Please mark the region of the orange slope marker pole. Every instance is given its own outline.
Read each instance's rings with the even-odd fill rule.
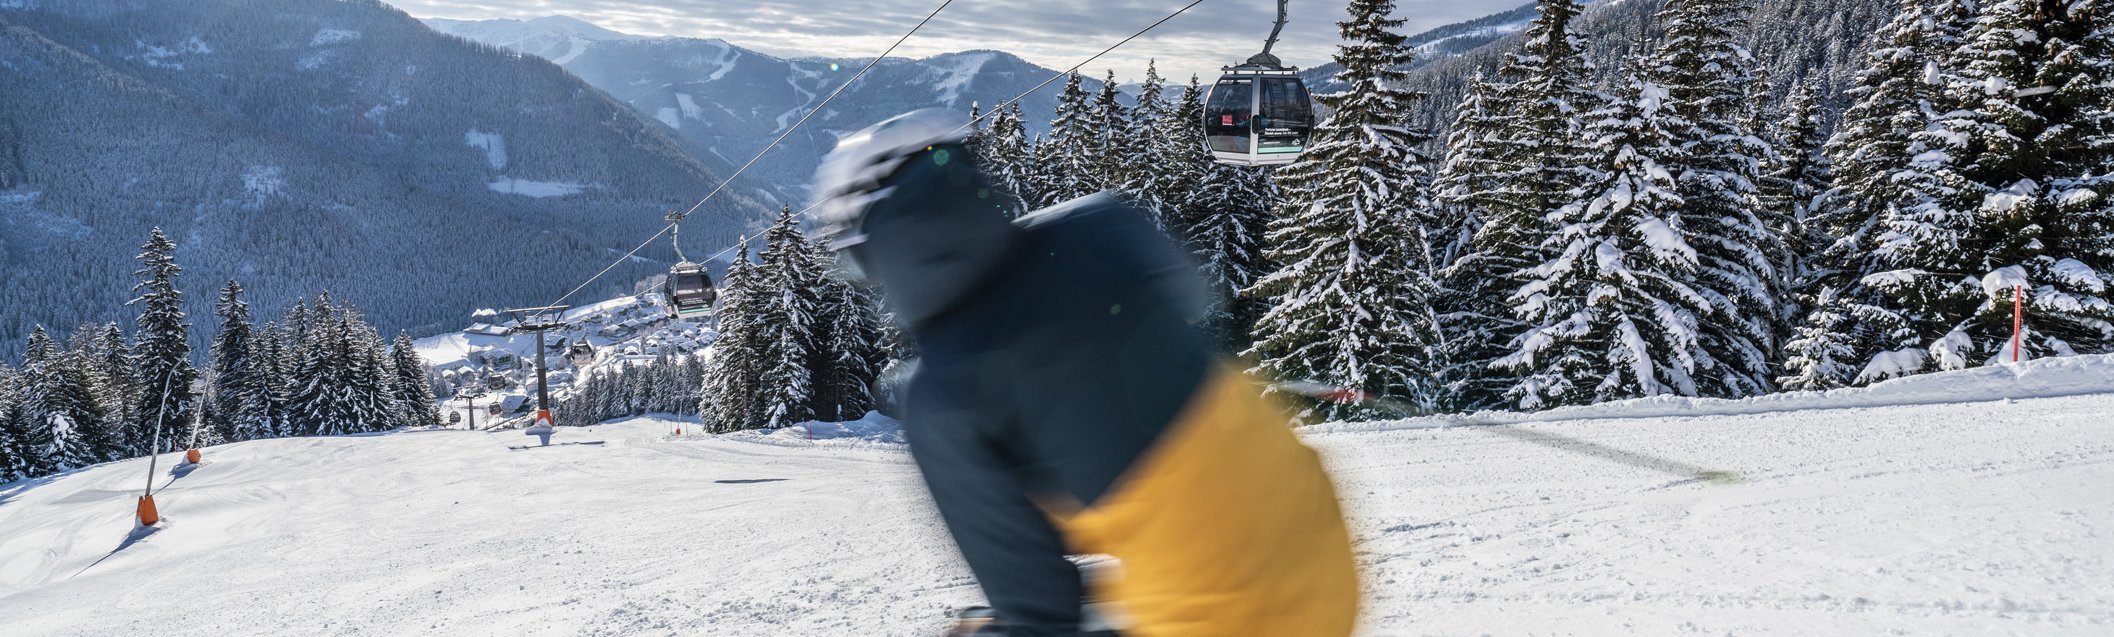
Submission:
[[[2022,341],[2022,321],[2023,285],[2015,285],[2013,355],[2012,362],[2018,363],[2021,357]]]

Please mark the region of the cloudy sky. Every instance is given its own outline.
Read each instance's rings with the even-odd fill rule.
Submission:
[[[940,0],[445,0],[387,0],[414,16],[465,19],[516,18],[568,15],[626,33],[724,39],[741,46],[781,56],[861,57],[877,54],[939,4]],[[971,49],[1002,49],[1049,68],[1066,68],[1177,9],[1187,0],[957,0],[895,53],[913,57]],[[1148,58],[1157,58],[1163,75],[1208,74],[1259,51],[1276,6],[1268,0],[1206,0],[1186,13],[1086,67],[1095,74],[1110,68],[1127,81],[1141,76]],[[1335,23],[1345,18],[1345,0],[1291,0],[1290,21],[1275,52],[1289,64],[1305,68],[1326,62],[1338,38]],[[1530,0],[1397,0],[1396,16],[1407,19],[1406,34],[1514,8]]]

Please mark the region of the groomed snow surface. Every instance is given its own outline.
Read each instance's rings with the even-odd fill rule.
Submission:
[[[164,526],[132,541],[131,505],[146,471],[141,459],[0,487],[0,632],[9,635],[936,635],[949,609],[978,602],[978,592],[943,534],[893,429],[879,419],[817,431],[703,437],[668,420],[640,419],[560,432],[555,442],[604,442],[510,451],[531,439],[517,433],[442,431],[248,442],[205,449],[205,466],[156,476]],[[1337,425],[1304,432],[1334,470],[1351,517],[1368,600],[1362,635],[2114,635],[2114,393],[2114,358],[2096,356],[1918,377],[1869,389],[1748,401],[1647,401],[1540,415],[1513,426],[1741,475],[1735,484],[1696,481],[1528,442],[1494,427],[1440,427],[1438,420]]]

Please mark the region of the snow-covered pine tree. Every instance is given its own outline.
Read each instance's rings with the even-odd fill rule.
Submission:
[[[1770,145],[1775,149],[1760,185],[1761,203],[1772,229],[1784,246],[1776,266],[1776,284],[1781,300],[1776,314],[1778,341],[1783,342],[1806,335],[1800,328],[1809,311],[1820,306],[1811,260],[1833,241],[1816,221],[1816,208],[1824,203],[1819,197],[1832,186],[1832,172],[1824,150],[1827,113],[1817,101],[1817,82],[1808,81],[1795,88],[1784,102],[1783,118],[1770,128]],[[1841,321],[1841,317],[1829,317],[1830,321]]]
[[[830,399],[818,403],[817,417],[822,420],[840,422],[861,417],[873,408],[872,385],[879,371],[881,340],[880,318],[873,298],[859,286],[834,277],[827,277],[821,293],[829,301],[824,316],[827,323],[821,331],[830,340],[817,344],[817,350],[829,359],[828,375],[816,383],[817,395],[826,395]]]
[[[702,401],[701,389],[706,367],[703,352],[694,352],[682,358],[680,376],[683,386],[683,401],[675,408],[675,413],[686,415],[697,415]]]
[[[1272,181],[1270,168],[1225,165],[1214,162],[1198,141],[1200,179],[1183,207],[1188,210],[1180,233],[1186,235],[1188,247],[1198,262],[1205,284],[1211,288],[1213,304],[1204,327],[1216,343],[1229,353],[1243,352],[1254,344],[1256,322],[1271,304],[1266,299],[1241,293],[1273,268],[1266,254],[1265,241],[1282,198]]]
[[[1161,154],[1166,146],[1161,137],[1168,129],[1168,120],[1174,116],[1165,95],[1165,81],[1157,72],[1156,61],[1149,61],[1144,80],[1140,86],[1124,132],[1126,139],[1119,145],[1125,156],[1119,158],[1124,167],[1116,173],[1119,179],[1111,185],[1112,189],[1125,193],[1132,203],[1146,213],[1163,231],[1173,232],[1172,218],[1178,216],[1179,200],[1170,201],[1165,195],[1171,190],[1161,183],[1170,177],[1172,167],[1168,164],[1176,158]]]
[[[1823,389],[1884,379],[1922,369],[1927,353],[1908,316],[1883,302],[1881,289],[1914,276],[1875,276],[1898,268],[1880,255],[1881,238],[1895,232],[1883,227],[1883,219],[1925,206],[1940,196],[1926,165],[1946,156],[1942,153],[1926,156],[1926,141],[1914,139],[1929,129],[1933,115],[1944,109],[1938,88],[1943,62],[1957,44],[1973,10],[1962,0],[1903,0],[1898,13],[1875,37],[1868,65],[1846,93],[1851,101],[1825,151],[1834,167],[1835,186],[1826,193],[1813,224],[1835,240],[1811,262],[1812,287],[1833,300],[1801,320],[1800,339],[1816,341],[1786,348],[1804,351],[1852,352],[1846,358],[1793,354],[1786,363],[1787,388]]]
[[[130,348],[117,323],[104,324],[96,333],[95,356],[91,361],[102,380],[102,400],[106,416],[112,423],[115,448],[113,459],[131,457],[132,450],[146,446],[146,442],[131,440],[132,423],[136,422],[141,390],[138,375]]]
[[[1436,309],[1446,334],[1437,372],[1444,385],[1443,404],[1448,408],[1466,410],[1497,406],[1512,380],[1491,370],[1490,363],[1510,353],[1511,339],[1526,328],[1503,299],[1526,282],[1522,275],[1535,264],[1527,261],[1540,252],[1537,230],[1543,221],[1514,208],[1506,192],[1510,176],[1520,171],[1501,154],[1525,149],[1506,140],[1514,131],[1511,89],[1476,75],[1458,109],[1448,138],[1446,156],[1433,182],[1437,219],[1430,239],[1440,270]]]
[[[1164,107],[1156,128],[1141,131],[1147,138],[1147,162],[1152,166],[1145,196],[1160,204],[1159,222],[1170,237],[1196,249],[1196,227],[1203,219],[1197,198],[1206,194],[1203,184],[1208,170],[1215,164],[1204,144],[1201,124],[1203,92],[1197,77],[1193,75],[1177,97]],[[1256,232],[1254,241],[1260,243],[1260,232]]]
[[[216,305],[216,314],[220,319],[220,329],[211,346],[212,407],[208,424],[222,438],[228,440],[246,440],[258,432],[270,429],[270,412],[269,397],[262,367],[256,353],[254,333],[248,304],[240,298],[243,288],[231,279],[222,289]]]
[[[1030,149],[1026,130],[1017,104],[1003,104],[982,120],[986,122],[970,140],[970,145],[987,177],[997,190],[993,195],[1002,211],[1009,218],[1018,216],[1027,210],[1026,197],[1033,190],[1029,186]]]
[[[1132,109],[1122,102],[1120,88],[1113,71],[1109,69],[1099,91],[1094,96],[1089,105],[1087,129],[1090,133],[1087,146],[1089,154],[1090,180],[1093,191],[1108,190],[1127,198],[1132,197],[1143,183],[1142,168],[1136,164],[1141,154],[1139,134],[1134,130]]]
[[[814,300],[806,334],[807,368],[811,391],[809,397],[808,410],[816,420],[837,421],[836,415],[843,410],[845,401],[857,399],[840,391],[846,387],[846,377],[858,375],[858,370],[839,365],[839,353],[835,349],[839,339],[837,332],[846,316],[858,309],[847,305],[834,288],[843,282],[835,280],[830,271],[835,262],[835,254],[819,242],[803,240],[803,246],[809,253],[806,261],[816,269],[800,277],[813,287],[804,292]]]
[[[326,299],[319,299],[313,306],[305,307],[299,345],[295,348],[299,361],[294,370],[287,410],[291,436],[336,435],[355,432],[350,427],[352,416],[345,389],[348,383],[345,374],[352,364],[352,353],[343,334],[343,325]]]
[[[102,421],[103,416],[74,353],[58,349],[42,326],[36,326],[27,342],[22,371],[27,387],[23,405],[32,432],[33,453],[38,462],[34,469],[38,475],[70,470],[99,462],[88,429]]]
[[[1534,278],[1528,271],[1556,257],[1542,250],[1554,232],[1545,218],[1569,203],[1574,190],[1586,180],[1585,116],[1608,100],[1590,84],[1594,72],[1573,25],[1581,9],[1576,0],[1539,0],[1537,17],[1526,29],[1521,50],[1507,56],[1497,75],[1477,86],[1473,109],[1456,116],[1472,130],[1471,137],[1457,137],[1448,150],[1464,153],[1443,184],[1442,203],[1448,207],[1435,225],[1448,231],[1434,242],[1434,252],[1450,255],[1439,274],[1442,291],[1439,304],[1447,330],[1442,373],[1448,407],[1458,409],[1488,408],[1501,404],[1516,379],[1495,371],[1494,362],[1514,352],[1515,342],[1527,328],[1504,299]]]
[[[0,483],[16,481],[30,476],[31,454],[26,444],[27,432],[27,422],[22,405],[23,390],[20,375],[3,361],[0,361]]]
[[[2016,288],[2023,287],[2027,302],[2021,358],[2114,351],[2114,225],[2107,173],[2114,169],[2114,141],[2105,112],[2114,91],[2113,46],[2107,4],[2000,0],[1984,5],[1953,54],[1943,103],[1953,107],[1916,139],[1928,148],[1919,161],[1941,151],[1949,161],[1927,161],[1937,182],[1954,196],[1936,198],[1923,218],[1882,218],[1882,227],[1903,232],[1881,238],[1880,255],[1899,255],[1929,283],[1882,287],[1887,303],[1909,317],[1940,369],[1950,369],[2011,360],[2012,308]],[[1949,231],[1953,236],[1931,240],[1925,224]]]
[[[1344,41],[1333,58],[1344,67],[1337,77],[1347,89],[1318,97],[1332,114],[1316,128],[1313,142],[1301,159],[1278,172],[1285,194],[1284,212],[1270,226],[1268,258],[1282,266],[1246,291],[1271,303],[1258,322],[1252,352],[1260,361],[1255,371],[1264,378],[1309,381],[1402,399],[1427,408],[1435,403],[1430,371],[1439,330],[1429,306],[1434,291],[1423,224],[1429,220],[1430,200],[1424,190],[1428,160],[1417,152],[1427,135],[1406,125],[1412,105],[1422,95],[1399,88],[1412,53],[1397,30],[1405,21],[1388,17],[1394,7],[1392,0],[1351,0],[1348,20],[1338,24]],[[1298,416],[1303,421],[1369,418],[1387,415],[1364,404],[1308,403]]]
[[[344,388],[350,415],[349,430],[355,432],[382,431],[400,426],[399,417],[403,412],[395,397],[396,374],[390,363],[384,344],[372,326],[352,306],[343,306],[338,312],[350,362],[343,375],[349,383]]]
[[[1499,144],[1494,143],[1506,126],[1505,101],[1496,99],[1503,89],[1478,73],[1470,81],[1466,92],[1457,109],[1447,137],[1445,155],[1434,176],[1432,189],[1439,223],[1431,237],[1435,256],[1441,264],[1452,264],[1470,248],[1474,232],[1499,204],[1496,198],[1510,167],[1496,156]]]
[[[760,322],[760,306],[769,302],[768,294],[760,285],[747,238],[743,238],[724,278],[718,313],[719,336],[710,349],[700,393],[700,419],[705,429],[712,433],[724,433],[756,427],[759,400],[757,383],[762,371],[760,345],[764,327]]]
[[[182,295],[175,281],[183,269],[174,262],[175,246],[159,228],[154,228],[138,256],[143,268],[134,274],[140,278],[132,289],[140,295],[127,304],[142,307],[135,327],[136,345],[134,352],[142,390],[137,418],[124,438],[139,445],[129,455],[144,455],[154,450],[146,449],[158,422],[164,424],[162,444],[172,445],[168,432],[190,421],[195,404],[191,389],[197,375],[190,362],[189,327],[183,309]]]
[[[79,384],[87,388],[97,419],[78,423],[81,438],[96,463],[128,458],[129,447],[124,444],[123,436],[130,422],[122,417],[122,401],[112,387],[111,376],[104,372],[104,365],[109,356],[105,351],[102,326],[82,325],[73,333],[67,361]]]
[[[307,303],[308,299],[298,299],[295,304],[287,309],[283,314],[280,322],[286,330],[284,342],[288,344],[290,350],[295,349],[291,346],[300,344],[306,336],[309,325],[309,315]]]
[[[289,365],[291,355],[287,346],[290,331],[275,321],[268,323],[256,333],[255,358],[267,401],[267,418],[256,429],[238,432],[238,438],[247,439],[277,438],[293,435],[287,417],[287,404],[293,382],[290,375],[294,368]]]
[[[1031,203],[1036,207],[1045,207],[1098,192],[1102,186],[1096,179],[1096,141],[1086,94],[1082,87],[1082,78],[1074,71],[1059,96],[1049,135],[1034,144],[1032,188],[1039,199]]]
[[[1594,114],[1587,134],[1598,157],[1591,180],[1577,190],[1577,200],[1551,216],[1558,229],[1543,248],[1556,257],[1533,270],[1535,279],[1512,296],[1521,317],[1530,324],[1515,353],[1499,361],[1499,367],[1521,375],[1509,393],[1522,408],[1534,409],[1663,394],[1696,395],[1701,324],[1717,308],[1691,282],[1700,266],[1698,250],[1689,243],[1676,176],[1665,167],[1683,159],[1679,139],[1684,122],[1667,112],[1668,92],[1632,75],[1627,93]]]
[[[438,426],[441,422],[437,404],[427,372],[427,365],[417,351],[415,343],[407,332],[401,331],[396,337],[389,353],[395,375],[394,396],[399,406],[399,423],[403,426],[415,427]]]
[[[1696,252],[1697,266],[1688,285],[1712,303],[1713,311],[1698,317],[1694,380],[1702,396],[1748,397],[1773,390],[1777,303],[1774,268],[1784,248],[1759,215],[1758,183],[1761,159],[1769,154],[1766,144],[1740,125],[1752,79],[1753,57],[1737,42],[1752,10],[1745,0],[1670,0],[1655,16],[1667,35],[1645,65],[1644,79],[1666,90],[1666,125],[1683,152],[1677,157],[1660,158],[1661,165],[1679,180],[1681,204],[1675,228]]]
[[[1821,288],[1805,305],[1807,309],[1801,321],[1787,337],[1784,347],[1784,375],[1778,378],[1779,387],[1788,391],[1821,391],[1842,387],[1845,379],[1854,378],[1861,366],[1849,328],[1857,307],[1843,299],[1836,288]]]
[[[816,296],[821,268],[790,207],[782,208],[779,218],[764,234],[768,245],[759,256],[757,289],[765,296],[756,319],[762,331],[758,395],[761,402],[761,426],[776,428],[813,419],[812,398],[815,392],[813,369],[819,300]]]
[[[1492,146],[1497,164],[1490,166],[1504,171],[1495,193],[1503,204],[1523,214],[1544,216],[1568,204],[1571,193],[1589,177],[1580,169],[1592,153],[1584,147],[1585,113],[1593,112],[1608,99],[1592,87],[1594,69],[1584,54],[1585,46],[1572,26],[1583,8],[1577,0],[1537,0],[1538,17],[1525,29],[1521,50],[1507,56],[1499,71],[1498,84],[1488,87],[1501,94],[1485,96],[1487,125],[1497,130],[1481,142]]]

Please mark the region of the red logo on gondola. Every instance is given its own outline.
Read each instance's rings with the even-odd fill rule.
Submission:
[[[1232,125],[1234,118],[1232,115],[1222,115],[1222,125]]]

